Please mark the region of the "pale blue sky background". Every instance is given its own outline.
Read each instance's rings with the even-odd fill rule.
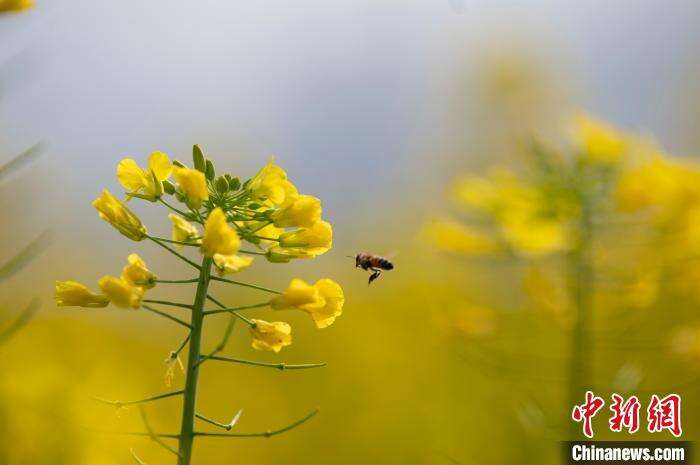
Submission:
[[[402,209],[408,194],[453,175],[431,170],[447,116],[447,103],[454,94],[454,75],[477,64],[471,59],[515,41],[551,59],[564,75],[572,76],[583,106],[621,125],[652,129],[668,147],[681,151],[688,148],[678,129],[685,123],[678,109],[682,90],[697,80],[696,50],[700,35],[700,10],[692,0],[488,1],[463,0],[397,1],[390,0],[274,1],[136,1],[38,0],[35,11],[0,19],[0,62],[12,63],[2,72],[9,86],[0,103],[1,145],[16,151],[38,139],[47,141],[46,163],[61,167],[65,183],[52,196],[57,205],[74,205],[64,216],[82,218],[92,213],[88,202],[105,184],[116,190],[114,166],[125,154],[141,158],[156,148],[187,160],[191,143],[200,143],[226,169],[251,174],[273,153],[305,191],[321,196],[334,222],[341,226],[383,208]],[[100,223],[89,222],[88,233],[106,234]]]

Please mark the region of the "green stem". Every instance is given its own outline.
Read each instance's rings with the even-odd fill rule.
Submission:
[[[583,437],[580,425],[570,420],[569,416],[571,407],[583,402],[586,390],[592,389],[592,362],[593,350],[592,341],[593,283],[594,278],[590,255],[593,238],[593,225],[591,219],[590,205],[584,200],[582,202],[581,217],[579,225],[580,238],[577,247],[570,252],[567,261],[568,273],[568,289],[574,312],[574,320],[571,340],[569,373],[568,402],[565,412],[567,422],[570,426],[569,439],[574,440]]]
[[[197,283],[199,280],[199,278],[191,278],[193,279],[179,280],[163,280],[157,279],[152,282],[158,283],[175,284],[193,283]]]
[[[270,363],[247,360],[220,356],[202,356],[202,361],[207,359],[221,361],[243,364],[263,367],[274,368],[282,371],[285,370],[291,370],[308,369],[322,367],[328,365],[324,362],[320,363],[294,364],[278,363]]]
[[[174,302],[161,300],[157,300],[145,299],[141,301],[144,303],[150,303],[171,306],[181,308],[192,309],[192,305]]]
[[[227,312],[231,315],[236,317],[236,318],[240,319],[250,326],[255,327],[256,325],[252,321],[241,315],[236,312]],[[209,294],[207,294],[206,298],[214,303],[223,309],[227,307],[222,303]]]
[[[226,424],[217,421],[197,413],[195,414],[196,418],[226,430],[230,431],[237,422],[243,410],[239,410],[234,416],[230,423]]]
[[[215,310],[210,310],[204,311],[205,316],[206,315],[222,313],[231,313],[243,310],[258,308],[261,308],[269,306],[269,302],[264,303],[243,306],[228,308],[223,308]]]
[[[128,401],[110,400],[94,397],[95,400],[118,407],[140,404],[166,398],[183,394],[184,392],[183,390],[175,391],[163,394],[156,395],[149,397],[137,400]]]
[[[181,254],[166,245],[156,238],[149,236],[145,236],[150,240],[154,242],[172,254],[176,256],[192,266],[198,269],[201,267]]]
[[[224,278],[213,276],[210,278],[215,281],[223,282],[240,286],[247,287],[267,292],[275,294],[281,294],[281,292],[271,289],[247,283],[245,283]]]
[[[159,198],[159,201],[165,206],[171,210],[186,218],[187,217],[187,213],[184,212],[171,205],[165,201],[161,198]]]
[[[194,302],[192,309],[191,327],[185,387],[184,392],[181,428],[179,438],[179,452],[178,465],[190,465],[194,435],[194,428],[195,410],[199,371],[198,362],[201,356],[200,352],[204,317],[203,310],[207,295],[207,289],[209,285],[212,258],[204,257],[200,269],[200,274]]]
[[[319,412],[318,407],[300,419],[284,427],[274,430],[261,432],[247,433],[221,433],[199,432],[193,433],[197,436],[222,437],[237,437],[241,438],[262,437],[269,437],[283,433],[299,426],[309,420]]]
[[[142,308],[155,314],[162,316],[188,328],[191,328],[189,324],[184,321],[169,314],[156,309],[150,307],[146,305],[142,305]]]
[[[239,250],[239,253],[247,254],[252,255],[266,256],[267,254],[262,252],[258,252],[245,250]]]
[[[154,239],[164,242],[173,244],[180,245],[195,247],[199,247],[201,245],[196,243],[190,242],[180,241],[169,239],[159,237],[151,236]]]

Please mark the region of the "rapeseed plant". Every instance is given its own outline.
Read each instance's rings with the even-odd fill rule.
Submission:
[[[486,176],[468,176],[457,181],[450,193],[461,215],[469,219],[466,223],[451,218],[431,220],[424,233],[442,250],[456,255],[507,258],[528,263],[523,281],[524,289],[537,306],[545,310],[570,331],[568,366],[568,405],[574,405],[592,382],[592,321],[599,294],[596,285],[605,271],[598,269],[598,253],[603,241],[602,232],[606,223],[642,219],[642,227],[652,228],[661,239],[648,248],[658,254],[670,247],[687,253],[689,244],[700,238],[693,215],[700,210],[700,170],[689,164],[674,160],[640,137],[629,134],[585,115],[576,115],[569,126],[566,142],[546,145],[538,142],[530,144],[527,151],[529,165],[520,171],[493,167]],[[628,307],[647,307],[655,298],[661,273],[657,270],[630,266],[629,270],[637,274],[625,293]],[[562,257],[564,266],[561,283],[552,283],[538,265],[557,257]],[[669,240],[669,230],[682,238]],[[580,433],[577,429],[570,429],[572,437]],[[461,320],[458,327],[466,327]]]
[[[183,396],[183,409],[179,434],[159,434],[149,430],[145,433],[177,456],[179,465],[190,465],[194,437],[202,436],[229,436],[233,437],[270,436],[284,432],[301,424],[317,413],[316,409],[299,420],[278,430],[255,433],[228,433],[235,422],[223,424],[202,415],[196,409],[199,366],[210,359],[280,369],[302,369],[320,367],[325,363],[299,364],[275,364],[217,356],[227,343],[235,320],[240,320],[248,326],[253,349],[278,352],[292,343],[292,328],[288,323],[280,321],[269,322],[243,314],[257,308],[270,307],[277,310],[298,309],[308,313],[318,328],[328,327],[341,315],[344,302],[343,289],[331,279],[323,278],[311,285],[296,277],[283,292],[257,285],[225,279],[223,275],[238,273],[252,265],[256,255],[274,263],[313,258],[328,251],[332,244],[332,226],[321,218],[322,210],[319,198],[300,194],[282,169],[271,161],[253,177],[244,182],[229,174],[216,176],[214,165],[195,144],[192,169],[160,152],[152,152],[144,169],[133,159],[122,160],[117,167],[117,178],[127,194],[123,202],[106,190],[92,203],[100,216],[120,233],[136,243],[148,239],[198,271],[194,279],[160,279],[136,253],[130,254],[120,276],[105,275],[99,281],[100,294],[75,281],[56,281],[55,298],[57,306],[102,307],[112,304],[118,307],[149,311],[187,328],[188,334],[178,348],[166,359],[166,383],[170,386],[177,366],[187,373],[183,389],[130,402],[108,401],[117,406],[140,404],[174,396]],[[151,235],[141,221],[127,206],[129,199],[139,199],[166,207],[172,226],[171,239]],[[211,280],[251,288],[274,296],[256,304],[237,307],[226,305],[209,292]],[[214,351],[206,355],[201,352],[203,326],[207,315],[229,313],[231,318],[223,339]],[[165,284],[197,284],[192,304],[150,298],[150,293]],[[189,323],[156,307],[159,306],[184,308],[192,312]],[[195,430],[196,419],[220,427],[228,432],[216,433]],[[186,247],[200,250],[201,260],[197,263],[179,252]],[[187,363],[183,366],[178,354],[189,344]],[[163,442],[167,438],[179,440],[177,450]],[[217,308],[205,309],[206,302],[212,302]],[[244,249],[244,241],[253,246],[253,250]]]

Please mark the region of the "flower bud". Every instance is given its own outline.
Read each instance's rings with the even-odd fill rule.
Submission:
[[[100,217],[109,223],[123,235],[135,241],[141,241],[146,237],[147,233],[146,229],[143,225],[138,217],[132,212],[119,200],[108,191],[104,190],[100,196],[92,204],[98,211]]]
[[[195,169],[200,171],[204,173],[206,170],[206,166],[204,154],[199,146],[195,144],[193,147],[193,164]]]
[[[208,180],[212,181],[215,177],[215,169],[213,164],[210,160],[206,160],[205,169],[205,175]]]
[[[219,176],[221,177],[217,178],[215,183],[216,189],[219,193],[226,193],[229,189],[229,184],[226,178],[227,177]]]

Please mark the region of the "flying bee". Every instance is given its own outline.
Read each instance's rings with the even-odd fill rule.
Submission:
[[[383,257],[364,252],[358,254],[354,257],[348,257],[351,258],[355,258],[356,268],[361,268],[364,270],[372,272],[368,281],[368,286],[381,275],[382,270],[388,271],[393,269],[394,265],[387,259]]]

